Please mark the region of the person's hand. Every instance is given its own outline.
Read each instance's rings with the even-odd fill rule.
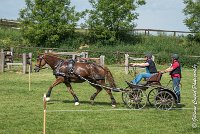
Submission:
[[[135,63],[130,63],[129,65],[133,67],[136,67],[138,65]]]
[[[160,71],[160,73],[164,74],[166,72],[164,71]]]

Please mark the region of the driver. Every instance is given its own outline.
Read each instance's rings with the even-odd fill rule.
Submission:
[[[146,69],[146,73],[141,73],[136,76],[135,79],[134,79],[130,82],[135,85],[139,83],[142,79],[143,78],[150,78],[153,74],[157,73],[157,71],[154,61],[152,59],[152,54],[150,53],[146,53],[145,56],[146,60],[145,58],[145,63],[130,63],[130,66],[135,67],[145,67]]]

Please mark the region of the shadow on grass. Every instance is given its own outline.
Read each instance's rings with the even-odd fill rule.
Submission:
[[[187,105],[184,104],[176,104],[176,108],[183,108]]]
[[[94,104],[91,104],[91,101],[87,100],[89,101],[79,101],[80,104],[82,104],[95,105],[93,106],[97,105],[102,106],[107,106],[112,104],[109,102],[94,102]],[[49,105],[55,104],[60,102],[63,103],[70,103],[74,104],[74,101],[72,100],[51,100],[48,102],[48,106]],[[182,110],[184,109],[186,105],[184,104],[178,104],[180,105],[176,105],[170,110]],[[131,109],[127,107],[128,106],[123,103],[117,103],[116,105],[117,107]],[[156,109],[154,105],[147,104],[143,109]]]
[[[109,102],[94,102],[94,104],[91,104],[91,101],[79,101],[79,103],[83,104],[96,105],[111,105],[111,103]],[[47,102],[49,106],[50,105],[53,104],[57,102],[68,103],[74,103],[74,101],[72,100],[51,100]],[[117,103],[117,105],[118,105],[118,104]]]
[[[110,105],[112,103],[106,102],[95,102],[95,100],[93,104],[90,102],[92,101],[79,101],[79,103],[84,104],[95,105]],[[62,102],[67,103],[74,103],[74,101],[69,100],[65,100]]]

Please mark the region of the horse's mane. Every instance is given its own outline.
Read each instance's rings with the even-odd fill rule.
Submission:
[[[62,58],[55,53],[51,52],[47,53],[44,53],[45,55],[52,56],[59,59],[64,59]]]

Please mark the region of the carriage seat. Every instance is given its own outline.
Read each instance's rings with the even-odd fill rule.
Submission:
[[[161,85],[160,81],[162,76],[162,73],[160,72],[153,74],[151,77],[147,79],[147,83],[145,84],[150,85]]]

